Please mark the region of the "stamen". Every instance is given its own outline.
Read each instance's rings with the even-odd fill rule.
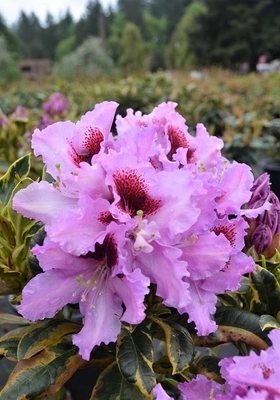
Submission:
[[[186,238],[183,242],[176,246],[179,248],[181,248],[187,246],[196,242],[198,238],[198,236],[194,234],[193,233],[190,237]]]
[[[138,221],[138,226],[137,230],[139,230],[139,232],[142,228],[143,216],[143,212],[142,210],[138,210],[136,213],[139,223]]]

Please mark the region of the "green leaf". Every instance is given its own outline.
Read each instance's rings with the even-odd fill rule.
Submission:
[[[148,316],[152,321],[161,327],[165,335],[166,348],[167,354],[172,365],[173,369],[173,374],[181,372],[185,369],[189,367],[189,364],[193,361],[195,350],[192,338],[187,329],[181,325],[168,318],[164,319],[159,318],[154,316]]]
[[[10,166],[8,170],[0,179],[0,201],[4,206],[8,203],[11,197],[12,192],[17,184],[20,180],[28,175],[30,168],[30,153],[22,157],[16,161]]]
[[[166,355],[162,357],[155,362],[153,364],[153,368],[156,373],[161,374],[172,374],[173,368],[172,364],[171,364],[168,356]]]
[[[0,325],[9,324],[26,325],[30,325],[30,322],[26,320],[22,317],[20,316],[7,313],[0,313]]]
[[[250,274],[252,297],[250,304],[250,310],[254,313],[260,315],[265,314],[269,314],[275,317],[280,308],[280,286],[276,278],[272,273],[265,269],[257,265],[257,270]]]
[[[114,362],[101,373],[94,388],[89,400],[110,400],[108,399],[117,400],[146,400],[153,398],[149,395],[147,396],[142,394],[137,387],[128,382],[121,374],[119,370],[117,362]]]
[[[17,354],[18,360],[28,359],[39,352],[47,347],[52,345],[60,340],[64,336],[74,333],[78,332],[81,328],[79,324],[62,320],[55,319],[46,320],[37,322],[29,326],[25,331],[19,343],[18,348]]]
[[[116,360],[115,349],[102,343],[100,346],[96,347],[92,353],[91,354],[90,361],[90,365],[99,367],[103,370],[106,368]]]
[[[117,344],[117,351],[116,353],[118,365],[121,373],[128,382],[137,386],[143,395],[149,396],[156,383],[155,374],[153,370],[153,363],[154,349],[152,340],[148,329],[143,325],[138,325],[132,333],[124,325],[118,337]]]
[[[10,195],[10,199],[7,201],[6,205],[3,210],[3,216],[7,218],[7,219],[13,226],[18,235],[20,234],[20,232],[17,232],[18,228],[19,228],[18,224],[18,220],[20,216],[20,220],[21,237],[24,238],[27,231],[28,233],[31,228],[32,228],[36,221],[33,220],[29,218],[24,217],[12,208],[12,204],[14,195],[21,190],[26,188],[27,187],[33,182],[30,178],[27,177],[22,179],[14,186]]]
[[[220,368],[218,364],[220,362],[220,358],[213,356],[204,356],[196,363],[195,370],[196,374],[202,374],[208,378],[209,379],[214,380],[222,384],[224,381],[221,377],[220,372]]]
[[[35,356],[28,359],[19,361],[10,376],[6,384],[0,393],[0,398],[4,400],[22,400],[33,399],[42,395],[48,396],[58,392],[65,383],[79,367],[83,365],[85,362],[78,353],[78,348],[72,344],[71,340],[67,338],[63,338],[62,340],[54,345],[47,348]]]
[[[21,327],[12,330],[7,333],[0,338],[0,355],[4,356],[11,361],[15,362],[19,361],[17,359],[17,350],[20,339],[21,340],[23,332],[25,328],[26,327]]]
[[[2,296],[3,295],[14,294],[18,294],[20,291],[23,285],[23,277],[21,273],[17,271],[13,271],[8,268],[8,267],[4,265],[0,265],[0,278],[5,284],[8,289],[6,290],[1,291]]]
[[[215,319],[218,325],[218,329],[213,333],[207,336],[200,336],[192,335],[195,346],[208,347],[214,347],[220,344],[227,343],[243,343],[253,347],[259,350],[265,349],[270,345],[270,341],[265,332],[261,330],[259,322],[259,316],[250,312],[232,307],[219,307],[215,315]]]
[[[280,324],[275,318],[270,315],[262,315],[259,320],[260,326],[263,331],[267,329],[280,329]]]

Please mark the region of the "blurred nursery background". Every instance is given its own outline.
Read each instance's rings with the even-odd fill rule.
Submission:
[[[112,5],[90,0],[78,18],[68,7],[58,16],[48,12],[44,20],[33,12],[20,11],[16,20],[11,23],[0,10],[0,176],[4,175],[11,164],[31,151],[30,138],[35,128],[43,128],[56,121],[67,120],[76,121],[88,110],[92,110],[95,104],[104,100],[113,100],[119,103],[117,112],[124,116],[129,107],[147,114],[158,104],[169,101],[178,102],[178,111],[186,120],[190,133],[194,133],[197,122],[203,122],[210,134],[222,138],[224,142],[223,154],[229,159],[249,164],[256,178],[264,171],[269,172],[273,190],[280,198],[280,4],[279,0],[158,0],[118,0]],[[42,175],[41,161],[33,157],[30,173],[32,179],[36,179]],[[9,361],[1,362],[0,388],[4,385],[10,370]],[[8,312],[11,306],[0,297],[1,312]],[[0,330],[0,336],[10,329],[6,323]],[[6,269],[0,267],[0,281]]]

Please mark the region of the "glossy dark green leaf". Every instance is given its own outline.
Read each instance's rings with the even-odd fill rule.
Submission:
[[[64,336],[74,333],[78,332],[82,327],[78,324],[74,323],[63,320],[53,319],[41,321],[35,323],[31,325],[25,330],[23,335],[19,343],[18,348],[17,356],[19,360],[27,359],[31,357],[47,347],[52,345],[58,341]]]
[[[107,345],[103,344],[96,348],[92,351],[90,359],[90,365],[92,365],[100,368],[103,370],[106,368],[115,361],[116,361],[115,346],[112,344]]]
[[[0,179],[0,201],[4,206],[9,202],[12,193],[15,187],[20,180],[28,175],[30,168],[30,153],[20,158],[11,165],[8,170]]]
[[[54,345],[49,347],[30,359],[19,361],[10,376],[6,384],[0,393],[0,398],[4,400],[22,400],[33,399],[43,395],[48,396],[58,392],[65,383],[81,365],[83,365],[85,362],[78,353],[78,348],[74,346],[69,338],[64,338]]]
[[[202,374],[208,378],[216,381],[220,383],[223,383],[223,379],[221,377],[220,372],[220,368],[218,364],[220,360],[221,359],[215,356],[204,356],[196,363],[195,370],[196,374]]]
[[[256,271],[250,274],[251,285],[252,297],[250,304],[250,310],[254,313],[260,315],[265,314],[269,314],[275,317],[280,308],[280,286],[276,278],[272,273],[258,265]]]
[[[102,372],[94,388],[89,400],[107,400],[111,399],[118,400],[152,400],[151,396],[142,394],[136,386],[128,382],[122,375],[119,370],[117,362],[114,362]]]
[[[132,333],[125,327],[123,327],[117,341],[117,351],[116,353],[118,365],[121,373],[128,382],[137,386],[143,395],[149,396],[156,383],[155,374],[153,370],[153,365],[154,349],[152,340],[148,329],[143,325],[138,325]]]
[[[208,336],[209,343],[213,340],[217,339],[220,342],[215,345],[220,343],[241,342],[252,346],[259,350],[267,348],[270,342],[265,333],[261,330],[259,322],[259,316],[250,312],[232,307],[220,307],[215,315],[215,319],[218,325],[218,331]]]
[[[179,324],[168,318],[163,319],[153,316],[148,317],[155,323],[159,325],[163,331],[165,336],[166,348],[167,354],[172,365],[173,369],[173,374],[179,373],[185,369],[188,368],[189,364],[193,361],[195,350],[192,338],[187,329],[183,326]]]
[[[259,321],[261,329],[264,331],[268,329],[280,329],[280,324],[275,318],[270,315],[263,315],[261,316]],[[280,313],[279,314],[280,316]]]
[[[168,356],[166,355],[154,362],[153,367],[154,371],[159,374],[172,374],[173,368]]]

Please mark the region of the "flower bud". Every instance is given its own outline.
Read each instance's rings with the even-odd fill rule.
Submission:
[[[262,205],[267,199],[271,191],[270,190],[270,182],[269,175],[268,173],[264,173],[261,175],[256,179],[254,184],[251,190],[252,192],[252,196],[249,202],[248,203],[248,208],[256,208]]]
[[[45,113],[52,117],[55,116],[59,116],[59,117],[63,116],[68,109],[69,107],[67,99],[59,92],[56,92],[51,95],[49,101],[43,103],[43,109]]]
[[[265,210],[259,215],[255,219],[251,219],[248,221],[249,225],[248,234],[246,240],[249,245],[254,247],[257,254],[264,254],[271,257],[275,254],[275,250],[278,246],[279,240],[274,240],[274,238],[279,236],[280,228],[280,202],[278,198],[270,189],[270,179],[269,174],[265,173],[258,178],[256,180],[251,190],[252,194],[250,201],[247,203],[247,207],[255,209],[262,206],[265,202],[269,202],[270,206],[269,210]]]
[[[271,206],[269,210],[264,212],[257,218],[257,222],[262,223],[268,226],[271,230],[273,236],[280,232],[280,203],[278,197],[272,192],[271,191],[268,197],[268,201],[270,202]]]
[[[259,224],[256,228],[252,234],[251,238],[251,242],[254,246],[257,253],[260,254],[264,253],[264,251],[268,249],[270,246],[272,242],[273,237],[272,233],[270,229],[267,225],[263,224]]]

